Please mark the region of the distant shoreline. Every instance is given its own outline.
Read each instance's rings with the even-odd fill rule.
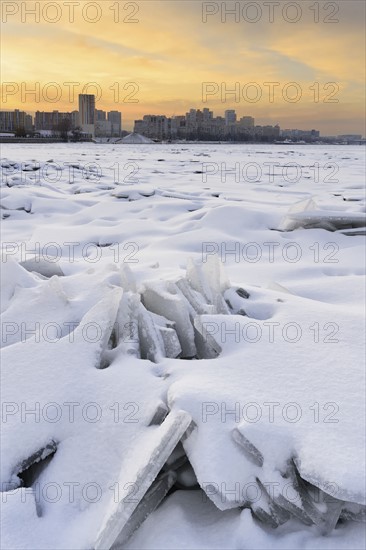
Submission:
[[[346,142],[327,141],[307,142],[286,142],[276,141],[272,142],[256,141],[233,141],[168,141],[148,143],[134,144],[132,145],[203,145],[250,145],[281,145],[292,146],[311,145],[315,146],[330,145],[365,145],[366,141],[365,139],[360,141]],[[131,144],[119,142],[97,142],[91,139],[87,139],[80,141],[69,141],[67,142],[58,138],[21,138],[11,137],[9,138],[1,136],[0,139],[0,144],[25,144],[29,145],[36,144],[46,144],[61,143],[77,145],[84,143],[93,143],[96,145],[120,145],[125,146]]]

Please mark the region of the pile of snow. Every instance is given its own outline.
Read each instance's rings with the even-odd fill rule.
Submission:
[[[153,143],[153,141],[149,138],[135,132],[131,133],[120,140],[119,143],[128,144],[146,144]]]

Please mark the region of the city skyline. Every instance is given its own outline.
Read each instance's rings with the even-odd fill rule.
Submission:
[[[169,117],[163,114],[146,114],[140,119],[135,120],[133,127],[130,131],[140,133],[149,137],[157,138],[186,137],[197,135],[198,138],[211,135],[219,138],[230,135],[233,137],[240,133],[250,135],[254,138],[256,131],[273,138],[280,136],[280,125],[256,125],[254,117],[248,115],[240,117],[234,109],[225,110],[224,116],[215,114],[209,108],[197,109],[191,107],[186,113]],[[96,108],[95,95],[79,94],[78,99],[79,109],[65,112],[54,109],[50,111],[43,111],[37,110],[34,116],[19,109],[12,111],[0,110],[0,131],[8,132],[24,129],[28,133],[40,131],[60,131],[60,124],[66,119],[69,123],[69,129],[80,127],[85,134],[89,134],[92,138],[105,135],[121,135],[122,129],[122,113],[116,110],[108,111]],[[291,129],[286,132],[297,132],[310,133],[310,131],[297,130]],[[312,129],[313,137],[319,137],[319,131]]]
[[[338,134],[334,136],[323,136],[318,129],[281,128],[280,124],[272,125],[259,125],[254,117],[247,115],[240,117],[235,109],[226,109],[223,116],[218,115],[206,107],[202,109],[191,108],[186,113],[169,117],[163,114],[146,114],[140,119],[135,120],[133,128],[128,130],[122,128],[122,113],[116,110],[108,111],[96,108],[95,96],[91,94],[79,94],[78,99],[79,110],[64,112],[55,109],[51,111],[36,111],[33,122],[33,116],[20,109],[9,111],[0,110],[0,132],[14,132],[21,135],[23,130],[29,137],[41,131],[51,132],[54,136],[62,135],[66,137],[67,133],[78,128],[82,131],[84,136],[94,139],[99,137],[121,137],[130,132],[135,132],[156,140],[177,139],[200,140],[222,139],[226,141],[275,141],[281,138],[289,140],[315,142],[320,139],[339,139],[353,142],[363,141],[362,134]]]
[[[188,111],[191,105],[221,112],[234,107],[242,117],[249,111],[261,123],[275,124],[279,121],[286,127],[318,127],[323,135],[342,133],[364,133],[364,3],[352,0],[347,3],[347,10],[343,9],[344,2],[337,3],[338,11],[322,6],[316,14],[313,2],[301,2],[301,18],[290,8],[284,11],[281,2],[266,2],[273,7],[273,25],[267,23],[271,15],[263,3],[259,19],[255,20],[255,12],[242,10],[243,2],[226,2],[226,12],[222,11],[221,2],[174,2],[150,1],[130,2],[128,9],[123,5],[117,14],[114,2],[95,3],[101,11],[83,10],[88,3],[83,0],[74,5],[73,20],[70,24],[70,10],[64,2],[58,2],[60,13],[51,10],[31,14],[31,2],[24,2],[14,14],[9,7],[3,18],[3,84],[15,83],[20,89],[7,97],[3,110],[14,109],[21,101],[21,83],[30,90],[39,85],[41,91],[38,102],[30,94],[24,108],[33,113],[37,110],[52,110],[52,104],[42,98],[42,88],[55,82],[62,92],[59,110],[71,110],[65,82],[79,83],[75,93],[95,93],[83,89],[87,83],[95,82],[102,92],[102,99],[97,102],[97,108],[123,111],[125,128],[132,129],[134,121],[147,113],[164,113],[168,116]],[[204,99],[202,88],[206,82],[220,89]],[[226,94],[222,103],[222,84],[230,91],[239,85],[239,94]],[[254,103],[256,88],[246,89],[254,82],[262,97]],[[270,96],[271,85],[274,92],[273,102]],[[58,14],[57,26],[51,23]],[[301,98],[295,102],[297,92]],[[288,89],[291,82],[297,85]]]
[[[188,107],[181,107],[177,109],[163,112],[163,109],[154,112],[142,109],[140,104],[135,117],[134,111],[129,108],[126,103],[119,104],[118,102],[100,103],[96,97],[95,104],[95,111],[99,110],[107,112],[114,111],[122,113],[124,124],[124,130],[133,131],[136,120],[140,119],[147,114],[158,116],[164,115],[170,118],[180,116],[184,112],[188,112],[193,106],[187,102],[183,103]],[[271,124],[272,125],[281,124],[281,121],[272,114],[266,114],[268,111],[265,107],[262,112],[258,111],[258,107],[250,103],[246,107],[242,106],[237,107],[237,103],[223,104],[220,102],[216,107],[211,107],[208,99],[205,103],[199,102],[193,108],[202,110],[208,108],[215,111],[216,115],[224,117],[227,110],[235,110],[238,117],[253,116],[256,111],[255,120],[261,125]],[[294,116],[290,118],[283,112],[281,120],[286,121],[284,125],[289,128],[297,126],[300,129],[307,129],[311,126],[317,126],[323,135],[336,136],[342,134],[357,134],[366,135],[366,128],[365,123],[361,120],[358,125],[359,131],[352,129],[352,125],[342,121],[334,120],[329,134],[321,130],[322,125],[322,121],[303,119],[300,115],[298,118]],[[79,104],[78,99],[72,102],[65,102],[61,101],[57,103],[40,101],[36,103],[30,102],[28,103],[37,107],[29,110],[24,103],[11,100],[11,95],[5,103],[3,101],[0,112],[17,110],[25,112],[35,118],[37,112],[50,112],[54,111],[65,112],[73,112],[78,111]],[[19,87],[19,95],[23,94],[32,95],[25,86],[24,93]],[[40,85],[39,90],[39,96],[42,97],[42,88]],[[270,92],[270,87],[267,86],[266,91]],[[313,90],[314,95],[317,92]],[[249,114],[249,109],[252,114]],[[272,87],[273,91],[276,89]]]

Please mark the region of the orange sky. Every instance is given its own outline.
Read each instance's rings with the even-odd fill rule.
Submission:
[[[273,23],[269,22],[270,8],[263,0],[255,2],[224,2],[228,11],[238,5],[236,15],[226,15],[221,2],[202,2],[198,0],[148,0],[132,2],[102,0],[97,2],[80,0],[67,4],[66,0],[2,1],[1,77],[2,81],[2,110],[20,108],[32,113],[36,110],[77,110],[77,101],[71,102],[69,83],[74,83],[75,98],[80,92],[101,93],[97,108],[122,111],[124,129],[130,129],[134,120],[145,114],[183,114],[191,107],[209,107],[216,114],[222,114],[226,109],[235,108],[238,114],[254,116],[258,124],[280,124],[282,128],[320,129],[323,134],[364,133],[365,33],[365,5],[363,1],[313,2],[299,0],[291,3],[282,0],[270,3],[273,9]],[[205,103],[202,99],[202,85],[206,82],[214,83]],[[273,99],[269,97],[269,85],[264,83],[275,83]],[[238,93],[225,95],[225,91],[236,88]],[[39,21],[29,12],[38,9]],[[23,93],[36,88],[36,95]],[[84,88],[90,82],[96,83],[96,87]],[[60,101],[51,102],[59,93]],[[314,10],[315,5],[320,6],[318,15]]]

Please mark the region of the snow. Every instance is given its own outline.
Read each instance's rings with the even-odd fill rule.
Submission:
[[[205,144],[87,144],[2,145],[2,224],[1,349],[2,442],[0,480],[2,484],[2,547],[9,549],[59,548],[66,549],[110,548],[117,536],[122,548],[280,548],[364,548],[364,525],[358,521],[365,515],[365,348],[364,297],[365,282],[364,241],[365,217],[364,172],[365,151],[359,146],[296,146]],[[135,488],[133,506],[123,498]],[[292,490],[292,515],[286,487]]]
[[[133,132],[123,138],[120,142],[124,144],[144,144],[153,143],[153,141],[146,137],[140,134]]]

